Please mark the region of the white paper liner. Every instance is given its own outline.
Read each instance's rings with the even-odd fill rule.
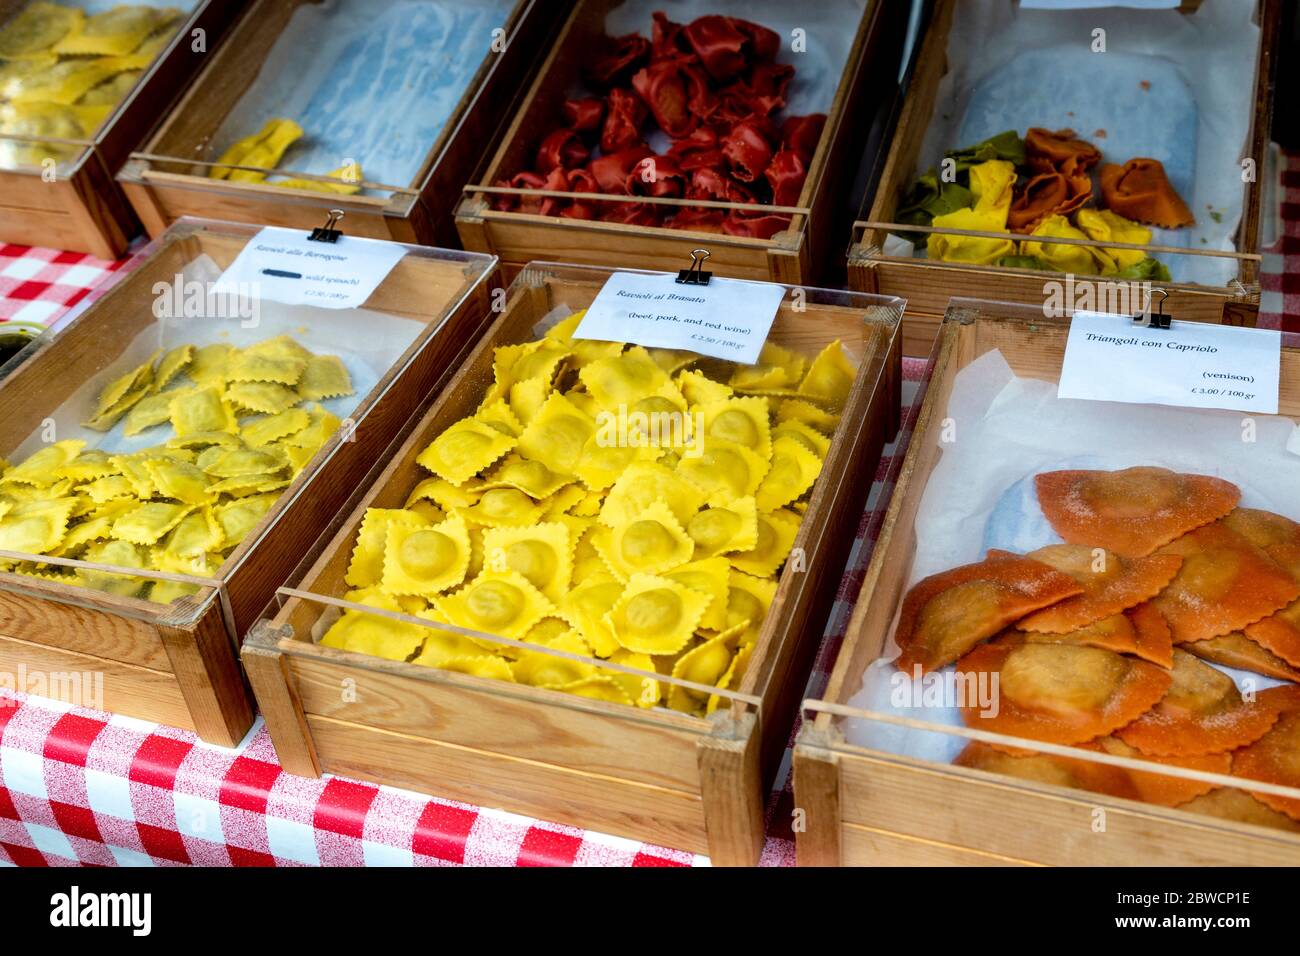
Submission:
[[[1040,514],[1030,478],[1038,472],[1072,467],[1112,469],[1149,465],[1224,478],[1242,489],[1241,507],[1262,508],[1300,521],[1300,455],[1292,445],[1300,430],[1290,418],[1233,412],[1057,399],[1054,382],[1017,377],[996,349],[973,361],[956,376],[946,415],[952,435],[926,485],[916,517],[916,553],[908,577],[908,586],[934,573],[981,560],[989,546],[1024,552],[1060,540]],[[899,650],[891,636],[884,655],[865,672],[862,689],[849,700],[849,706],[949,726],[964,726],[956,706],[913,706],[912,681],[899,675],[892,662]],[[966,746],[963,738],[851,718],[845,721],[845,738],[856,745],[943,763],[949,762]],[[1284,683],[1254,673],[1218,667],[1241,686],[1262,689]],[[1243,441],[1247,420],[1253,422],[1255,442]],[[951,665],[936,673],[949,676],[956,669]],[[940,442],[942,429],[936,429],[931,438]]]
[[[364,180],[400,187],[411,186],[427,155],[491,47],[494,29],[503,28],[514,3],[509,0],[324,0],[299,6],[277,39],[259,73],[215,133],[207,160],[217,160],[231,144],[260,130],[269,118],[282,117],[297,121],[305,135],[287,151],[279,165],[282,169],[324,175],[353,160],[361,164]]]
[[[320,405],[341,419],[347,418],[406,349],[428,327],[425,323],[366,309],[335,310],[262,301],[257,325],[246,329],[238,318],[211,317],[160,320],[143,330],[111,365],[90,378],[50,416],[57,440],[85,439],[88,448],[98,448],[111,453],[128,453],[164,443],[176,434],[169,422],[128,438],[123,435],[124,416],[107,433],[86,429],[82,424],[94,411],[100,392],[109,382],[147,361],[154,351],[189,343],[197,347],[220,342],[242,347],[286,333],[314,353],[338,355],[352,379],[354,394],[321,401]],[[208,288],[223,272],[206,253],[187,264],[182,274],[185,282],[198,281]],[[10,457],[16,463],[45,446],[46,428],[41,426]]]
[[[917,174],[939,163],[945,151],[971,145],[1010,128],[1023,136],[1029,127],[1070,128],[1102,150],[1102,162],[1122,164],[1135,156],[1158,159],[1197,220],[1193,227],[1176,230],[1153,229],[1152,244],[1235,252],[1234,238],[1243,210],[1242,160],[1253,111],[1255,68],[1260,29],[1252,22],[1255,0],[1206,0],[1195,14],[1114,8],[1075,10],[1026,10],[1006,0],[965,0],[956,7],[947,53],[948,71],[939,85],[935,110],[919,156]],[[1161,254],[1175,281],[1224,286],[1238,274],[1238,260]],[[1091,51],[1094,29],[1105,29],[1106,53]]]

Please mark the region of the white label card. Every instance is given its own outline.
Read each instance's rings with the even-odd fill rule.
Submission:
[[[675,274],[643,274],[615,272],[602,287],[575,331],[576,338],[623,342],[649,347],[685,350],[746,364],[755,364],[785,293],[784,286],[714,277],[708,285],[677,284]]]
[[[310,240],[308,231],[267,226],[250,240],[214,286],[213,292],[292,305],[310,305],[324,308],[343,309],[360,307],[406,253],[403,247],[393,243],[343,236],[334,243]]]
[[[1058,391],[1058,398],[1224,409],[1271,414],[1278,412],[1281,338],[1280,332],[1175,320],[1167,331],[1135,325],[1131,316],[1083,312],[1073,314]]]

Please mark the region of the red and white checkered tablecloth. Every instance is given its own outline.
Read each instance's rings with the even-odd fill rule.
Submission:
[[[708,863],[704,857],[340,777],[304,779],[282,772],[260,719],[238,749],[216,748],[181,730],[0,691],[0,865],[444,865],[598,865],[687,866]],[[48,323],[85,299],[91,287],[120,266],[83,255],[0,245],[0,318]],[[1282,171],[1281,237],[1264,261],[1261,326],[1300,331],[1300,157],[1289,157]],[[883,458],[805,695],[817,696],[825,686],[870,554],[869,535],[897,444]],[[789,752],[769,802],[768,837],[761,863],[770,867],[794,863]],[[924,361],[904,360],[904,440],[910,433]]]

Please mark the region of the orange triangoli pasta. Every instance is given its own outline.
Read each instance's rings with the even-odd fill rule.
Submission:
[[[1043,562],[1072,577],[1083,589],[1083,593],[1031,614],[1017,624],[1019,630],[1062,633],[1083,627],[1136,606],[1158,594],[1175,576],[1182,562],[1180,556],[1159,554],[1137,559],[1126,559],[1101,549],[1078,544],[1048,545],[1025,556]]]
[[[1170,624],[1176,644],[1200,640],[1241,630],[1285,607],[1300,596],[1300,583],[1246,539],[1219,521],[1193,531],[1166,546],[1162,552],[1183,556],[1183,564],[1177,576],[1153,602]]]
[[[1035,782],[1056,785],[1119,797],[1135,799],[1140,795],[1124,769],[1090,760],[1068,758],[1050,754],[1010,754],[980,741],[971,741],[954,761],[956,765],[1010,776]]]
[[[1300,760],[1296,759],[1300,751],[1300,688],[1289,685],[1263,691],[1258,695],[1261,700],[1269,697],[1269,704],[1279,712],[1280,717],[1274,726],[1257,741],[1233,754],[1233,771],[1235,775],[1300,789]],[[1300,821],[1300,800],[1264,793],[1254,793],[1255,797],[1270,807],[1286,814],[1294,820]]]
[[[1159,613],[1147,603],[1128,612],[1112,615],[1075,630],[1062,633],[1040,632],[1014,632],[1017,637],[1029,643],[1070,644],[1095,647],[1119,653],[1128,653],[1166,668],[1172,665],[1172,639],[1170,629]]]
[[[1183,649],[1207,661],[1283,680],[1300,683],[1300,671],[1270,651],[1241,632],[1233,632],[1228,634],[1182,645]]]
[[[952,569],[921,580],[906,594],[895,637],[902,650],[896,666],[909,673],[917,664],[926,672],[952,663],[978,643],[992,637],[1013,622],[1038,609],[1080,593],[1082,589],[1074,580],[1043,563],[1010,555]]]
[[[1229,676],[1180,649],[1175,649],[1171,685],[1167,694],[1150,710],[1116,732],[1121,740],[1144,753],[1157,756],[1186,756],[1222,753],[1250,743],[1265,734],[1278,719],[1278,710],[1261,693],[1252,700],[1245,699]]]
[[[1260,802],[1256,797],[1243,790],[1225,787],[1212,791],[1181,806],[1181,810],[1250,824],[1287,830],[1293,832],[1300,832],[1300,823]]]
[[[1224,519],[1224,523],[1263,551],[1296,579],[1300,581],[1300,525],[1282,516],[1261,510],[1237,508]],[[1269,617],[1247,627],[1245,635],[1292,668],[1300,667],[1300,599]]]
[[[982,709],[975,701],[962,707],[965,724],[982,730],[1067,745],[1081,743],[1106,735],[1135,720],[1164,696],[1170,685],[1170,673],[1155,664],[1098,648],[1077,645],[1027,643],[1004,639],[977,647],[958,662],[958,674],[997,674],[999,707]]]
[[[1236,505],[1241,493],[1234,484],[1209,476],[1181,474],[1162,468],[1137,467],[1116,471],[1067,470],[1041,473],[1034,478],[1040,506],[1051,526],[1066,542],[1104,548],[1128,559],[1147,556],[1185,533],[1226,515]]]
[[[1150,772],[1129,770],[1128,774],[1140,800],[1171,807],[1179,806],[1215,789],[1214,784],[1181,777],[1171,776],[1155,771]],[[1119,737],[1112,736],[1101,739],[1094,744],[1100,751],[1113,755],[1165,765],[1227,775],[1231,768],[1231,757],[1229,753],[1173,757],[1160,757],[1145,755],[1126,744]]]

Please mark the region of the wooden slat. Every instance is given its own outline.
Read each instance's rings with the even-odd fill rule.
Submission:
[[[306,715],[323,716],[441,742],[693,793],[701,788],[696,749],[700,735],[657,723],[633,711],[624,720],[560,706],[539,707],[532,701],[493,693],[490,685],[480,690],[443,683],[434,693],[426,683],[376,671],[342,666],[294,655],[288,666]]]
[[[254,713],[250,690],[245,683],[218,605],[212,604],[192,628],[182,629],[160,627],[159,631],[174,674],[186,703],[193,726],[204,741],[230,747],[237,746],[253,723]]]
[[[631,783],[621,779],[559,768],[551,765],[385,731],[319,716],[307,718],[323,767],[361,779],[374,780],[488,808],[502,808],[543,819],[699,853],[708,853],[702,801],[696,796],[679,791]]]
[[[798,866],[838,866],[844,862],[838,764],[838,756],[833,751],[812,745],[807,739],[812,728],[805,723],[793,754],[793,771],[796,853]]]
[[[95,656],[160,671],[170,671],[171,665],[157,629],[144,621],[72,605],[62,604],[0,589],[0,635],[28,642]]]
[[[486,211],[470,216],[462,206],[457,225],[467,248],[492,252],[514,268],[532,261],[578,262],[605,267],[632,267],[672,272],[690,265],[690,251],[704,244],[710,251],[709,268],[717,274],[764,282],[771,279],[765,248],[754,248],[754,241],[733,244],[724,237],[687,236],[671,230],[628,227],[618,223],[601,223]],[[480,228],[485,228],[489,238],[488,249],[472,243]],[[468,230],[462,223],[463,219],[473,224]]]
[[[1047,298],[1049,282],[1063,287],[1064,273],[1043,272],[1027,275],[990,267],[960,267],[949,264],[937,264],[923,259],[907,260],[872,257],[868,260],[877,276],[875,288],[880,294],[901,296],[909,300],[904,324],[909,320],[919,329],[936,330],[952,296],[962,296],[1043,306]],[[1191,321],[1222,322],[1225,302],[1230,301],[1253,312],[1258,310],[1258,291],[1237,296],[1215,287],[1197,287],[1176,283],[1159,283],[1169,294],[1165,302],[1165,312],[1179,319]],[[1146,304],[1141,283],[1132,283],[1132,294],[1114,300],[1126,312],[1139,312]],[[1089,303],[1083,288],[1097,284],[1086,278],[1074,277],[1075,303]],[[1104,285],[1101,294],[1092,294],[1091,301],[1099,303],[1093,309],[1109,311]]]
[[[980,852],[932,840],[919,839],[854,824],[844,824],[841,836],[843,850],[842,865],[852,867],[896,867],[900,866],[923,867],[950,866],[973,867],[1033,866],[1029,861]]]
[[[306,777],[318,777],[321,771],[300,699],[288,672],[286,656],[266,646],[273,638],[262,640],[256,627],[241,649],[241,659],[281,764],[287,772]]]
[[[849,823],[1006,857],[1053,865],[1129,866],[1139,861],[1144,866],[1293,865],[1300,861],[1300,837],[1280,831],[1275,835],[1262,829],[1126,801],[955,768],[870,758],[844,753],[840,755],[842,820]],[[1099,810],[1104,810],[1104,831],[1095,830]]]
[[[34,675],[85,674],[102,675],[102,701],[93,708],[191,730],[196,729],[176,679],[171,673],[126,664],[96,656],[59,650],[43,645],[0,637],[0,675]],[[64,702],[87,706],[84,699],[68,699]]]
[[[714,716],[715,734],[702,742],[698,749],[699,773],[711,862],[717,866],[757,866],[764,838],[765,797],[768,791],[762,786],[760,735],[755,714],[747,713],[737,720],[720,713]]]

